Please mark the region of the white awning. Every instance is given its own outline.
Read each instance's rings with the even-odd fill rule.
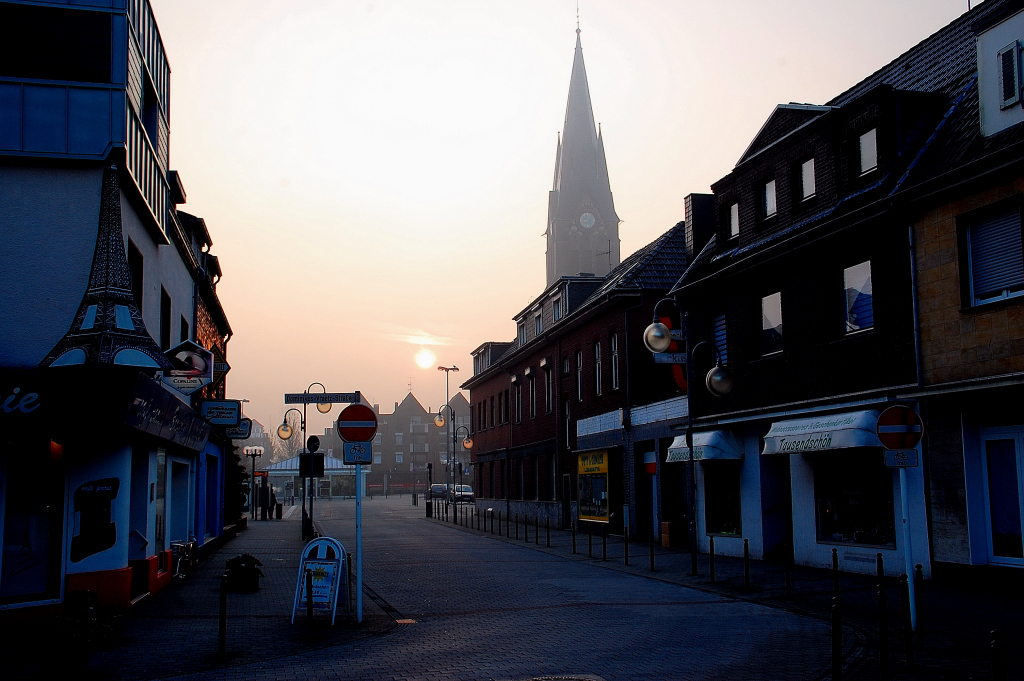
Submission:
[[[765,445],[762,454],[769,454],[817,451],[858,447],[883,447],[876,434],[876,429],[879,413],[876,409],[825,415],[775,422],[764,439]]]
[[[715,430],[692,433],[694,450],[693,457],[694,461],[711,460],[724,460],[728,459],[737,460],[743,458],[743,451],[735,437],[728,431]],[[690,461],[690,453],[686,443],[685,436],[677,436],[669,447],[665,463],[686,461]]]

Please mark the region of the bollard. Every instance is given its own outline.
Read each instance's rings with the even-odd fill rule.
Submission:
[[[652,533],[650,544],[649,556],[650,560],[650,569],[652,572],[655,571],[655,536],[653,532]]]
[[[716,578],[715,569],[715,559],[714,534],[709,539],[709,571],[711,583],[714,583]]]
[[[1006,655],[1002,633],[998,630],[993,630],[990,632],[991,638],[991,651],[992,681],[1007,681]]]
[[[353,561],[351,552],[347,552],[346,560],[348,579],[348,610],[351,612],[353,602],[352,597],[353,580],[352,575],[352,567]]]
[[[572,554],[577,555],[576,527],[576,523],[574,519],[571,523],[571,530],[572,550]]]
[[[505,519],[505,536],[508,537],[509,535],[509,525],[511,518],[511,514],[509,514]]]
[[[547,548],[551,548],[550,520],[550,517],[546,517],[546,544]]]
[[[749,590],[750,587],[750,564],[749,543],[748,539],[744,538],[743,543],[744,578],[744,587]]]
[[[924,619],[922,616],[924,608],[923,589],[923,566],[920,564],[915,564],[914,578],[916,618],[916,639],[918,649],[924,649]]]
[[[502,513],[499,509],[498,516],[498,537],[502,536],[501,529],[502,531]]]
[[[539,516],[535,516],[535,545],[539,545]]]
[[[831,625],[831,645],[832,681],[842,681],[842,631],[843,609],[841,597],[835,596],[833,599]]]
[[[624,565],[629,567],[629,540],[628,527],[624,527]]]
[[[793,567],[794,559],[792,546],[791,544],[787,546],[784,562],[785,584],[785,598],[792,598],[793,594]]]
[[[307,568],[305,572],[305,591],[306,599],[307,625],[311,627],[313,620],[313,574],[312,569]]]
[[[906,574],[901,574],[899,580],[900,592],[901,596],[904,634],[904,643],[906,658],[906,664],[908,669],[914,666],[913,635],[911,620],[909,586],[909,581]]]
[[[524,514],[523,523],[523,532],[524,542],[529,543],[528,528],[528,515]],[[517,536],[518,539],[518,533]]]
[[[515,537],[517,541],[519,538],[519,516],[518,511],[515,515],[515,528],[516,535]]]
[[[593,559],[592,542],[593,544],[592,531],[592,523],[588,522],[587,524],[588,536],[588,557]]]
[[[833,589],[833,597],[839,597],[839,567],[838,552],[836,548],[832,548],[832,567]]]
[[[607,525],[602,525],[602,561],[607,561]]]
[[[879,676],[881,681],[889,681],[889,652],[887,607],[884,580],[884,574],[883,553],[876,553],[877,596],[879,651]]]
[[[218,652],[220,656],[224,656],[226,652],[227,618],[227,575],[223,574],[220,579],[219,629],[218,640]]]

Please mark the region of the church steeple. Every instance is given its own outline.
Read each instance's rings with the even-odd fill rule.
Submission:
[[[577,37],[564,124],[558,143],[553,187],[550,193],[547,232],[547,285],[561,277],[586,272],[603,276],[620,263],[618,228],[619,218],[615,212],[609,182],[602,135],[595,123],[581,45],[580,31],[577,27]]]

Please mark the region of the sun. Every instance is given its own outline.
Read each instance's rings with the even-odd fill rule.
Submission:
[[[422,368],[429,368],[436,362],[436,357],[434,353],[425,348],[421,348],[417,353],[415,357],[416,363]]]

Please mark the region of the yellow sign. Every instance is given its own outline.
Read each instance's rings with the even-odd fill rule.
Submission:
[[[582,475],[604,473],[608,473],[608,455],[606,451],[597,451],[578,455],[578,473]]]

